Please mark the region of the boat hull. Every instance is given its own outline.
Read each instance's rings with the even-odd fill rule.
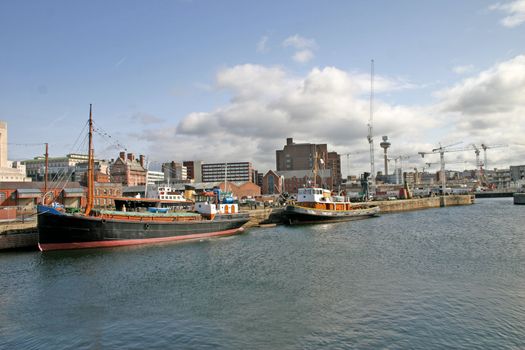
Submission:
[[[162,222],[156,222],[107,219],[96,217],[45,212],[38,215],[39,246],[40,251],[85,248],[110,247],[158,243],[198,239],[231,235],[243,232],[242,227],[249,219],[245,216],[236,217],[232,215],[209,220]]]
[[[305,207],[294,205],[289,205],[285,208],[284,215],[287,223],[291,225],[298,224],[311,224],[320,223],[339,222],[357,220],[378,216],[380,211],[378,206],[368,208],[345,210],[324,210]]]

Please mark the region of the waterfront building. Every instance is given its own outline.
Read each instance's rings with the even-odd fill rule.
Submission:
[[[121,183],[99,182],[95,182],[95,191],[94,206],[97,208],[115,208],[114,197],[123,197],[123,188]]]
[[[146,181],[146,175],[147,171],[144,166],[145,157],[141,154],[137,160],[132,152],[130,153],[120,152],[119,157],[110,165],[111,182],[118,183],[127,186],[145,185]]]
[[[298,193],[298,189],[304,187],[316,185],[318,187],[326,188],[330,189],[334,188],[333,177],[330,169],[320,169],[317,174],[317,178],[314,184],[313,179],[313,174],[311,170],[278,171],[279,172],[275,172],[284,179],[284,191],[289,193],[294,194]]]
[[[257,179],[256,184],[260,187],[262,188],[263,186],[263,181],[265,174],[261,173],[258,173],[257,175]]]
[[[44,193],[44,182],[6,182],[0,184],[0,206],[10,206],[17,207],[19,212],[30,212],[34,210],[36,205],[41,203]],[[62,204],[68,207],[78,207],[85,206],[85,189],[77,182],[68,182],[57,187],[56,184],[49,183],[47,201],[54,201]]]
[[[525,179],[525,165],[521,165],[517,166],[510,166],[510,170],[511,180],[514,182],[520,181]]]
[[[202,178],[203,182],[218,182],[226,180],[236,182],[253,182],[253,168],[251,162],[234,162],[232,163],[222,163],[202,164]]]
[[[164,172],[158,171],[154,171],[148,170],[147,173],[147,181],[148,185],[161,184],[165,182],[165,176]]]
[[[215,188],[219,188],[223,191],[232,192],[233,196],[240,199],[245,198],[253,198],[257,197],[261,195],[261,187],[260,187],[252,182],[233,182],[229,181],[225,183],[222,181],[218,181],[216,182],[207,182],[193,183],[190,185],[182,183],[175,183],[170,186],[174,191],[182,191],[187,190],[188,186],[198,192],[207,190],[211,190]],[[134,193],[129,192],[129,196]]]
[[[66,156],[60,157],[48,157],[48,181],[75,181],[75,175],[76,165],[80,163],[87,163],[88,155],[82,154],[67,154]],[[45,167],[46,161],[44,156],[38,156],[33,159],[23,161],[26,167],[26,174],[34,181],[43,181],[45,174]]]
[[[110,163],[105,160],[94,160],[95,180],[97,182],[110,182]],[[87,183],[88,162],[80,162],[82,163],[77,163],[74,167],[73,177],[73,181],[79,182],[83,184]]]
[[[5,168],[4,166],[0,167],[0,182],[29,182],[33,180],[26,176],[26,166],[18,161],[7,161]]]
[[[285,171],[309,171],[311,172],[314,167],[314,160],[317,153],[318,159],[322,159],[324,164],[319,166],[320,170],[324,169],[329,170],[332,178],[329,182],[334,189],[341,184],[342,179],[340,155],[336,152],[328,152],[327,144],[295,143],[292,138],[287,138],[286,143],[282,150],[276,150],[276,169],[278,173]]]
[[[20,182],[18,181],[26,182],[32,180],[26,176],[26,170],[25,166],[21,163],[16,161],[12,162],[7,159],[8,155],[8,142],[7,123],[3,121],[0,121],[0,182]]]
[[[511,177],[511,173],[510,169],[494,169],[491,176],[490,183],[495,184],[496,188],[500,189],[509,188],[511,185],[512,180]]]
[[[263,177],[262,182],[262,194],[266,195],[279,194],[283,193],[284,178],[276,172],[270,169]]]
[[[202,182],[202,166],[203,162],[201,161],[183,161],[183,166],[185,166],[187,170],[187,178],[188,180],[192,180],[197,183]]]
[[[162,171],[164,175],[164,181],[168,183],[184,182],[188,179],[188,175],[187,168],[183,163],[179,163],[174,161],[166,163],[162,163]]]

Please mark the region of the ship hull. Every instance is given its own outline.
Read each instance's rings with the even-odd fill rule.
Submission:
[[[199,239],[232,235],[243,232],[242,226],[249,220],[245,215],[237,218],[233,215],[207,220],[164,222],[155,222],[107,219],[96,217],[88,217],[79,215],[59,214],[48,212],[38,214],[39,247],[41,251],[53,250],[87,248],[108,247],[169,242]]]
[[[289,205],[285,208],[284,215],[287,223],[291,225],[300,224],[331,223],[329,222],[340,222],[364,219],[378,216],[380,211],[378,206],[374,207],[358,209],[344,210],[324,210],[305,207],[294,205]]]

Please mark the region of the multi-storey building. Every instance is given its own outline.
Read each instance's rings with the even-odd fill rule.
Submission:
[[[228,181],[243,182],[253,182],[253,168],[251,162],[236,162],[232,163],[224,163],[202,164],[202,182],[218,182],[226,180]]]
[[[165,182],[165,176],[164,172],[154,171],[148,170],[147,173],[147,181],[148,185],[150,185],[161,184]]]
[[[276,168],[278,173],[290,171],[313,171],[316,157],[318,162],[318,170],[329,170],[332,177],[330,181],[332,187],[340,186],[342,180],[340,155],[335,152],[328,152],[326,144],[294,143],[292,138],[287,138],[286,143],[282,150],[276,150]]]
[[[88,159],[88,155],[80,154],[68,154],[64,157],[48,157],[48,179],[52,181],[55,180],[60,180],[64,181],[69,180],[74,181],[76,165],[80,163],[87,163]],[[33,181],[43,181],[45,174],[45,165],[46,161],[44,156],[38,156],[31,160],[26,160],[22,162],[26,167],[26,172],[27,176],[31,177]]]
[[[192,180],[197,183],[202,182],[202,166],[203,162],[201,161],[183,161],[183,166],[185,166],[187,170],[187,179]]]
[[[8,153],[8,144],[7,123],[3,121],[0,121],[0,182],[16,182],[20,181],[25,182],[32,180],[26,176],[26,170],[25,166],[19,162],[12,162],[7,159]]]
[[[525,178],[525,165],[520,165],[518,166],[510,166],[510,170],[511,180],[515,182],[517,181],[524,180]]]
[[[127,154],[124,152],[120,152],[119,157],[110,165],[111,182],[120,183],[126,186],[130,186],[145,185],[146,181],[146,175],[147,171],[144,166],[145,157],[141,154],[137,160],[132,152]]]
[[[494,184],[497,188],[501,189],[510,187],[512,179],[511,178],[511,174],[510,169],[494,169],[490,182]]]
[[[187,172],[187,167],[180,163],[172,161],[172,162],[162,164],[162,171],[164,175],[164,180],[169,183],[176,182],[181,182],[186,181],[188,177]]]
[[[95,182],[110,182],[110,163],[105,160],[94,160]],[[73,176],[74,181],[86,184],[87,182],[88,162],[76,163],[74,171]]]

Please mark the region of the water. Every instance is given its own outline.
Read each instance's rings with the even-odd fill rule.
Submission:
[[[140,247],[59,252],[0,253],[0,349],[99,349],[103,348],[150,349],[183,348],[200,349],[366,349],[375,348],[398,349],[516,349],[525,347],[525,208],[513,205],[511,199],[482,199],[473,206],[435,209],[386,215],[373,219],[339,224],[253,229],[241,236],[190,243]]]

